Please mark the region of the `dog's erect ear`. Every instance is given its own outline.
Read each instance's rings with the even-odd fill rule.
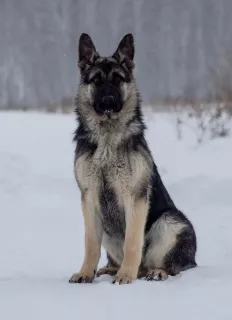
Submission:
[[[125,62],[128,68],[132,70],[134,67],[134,61],[133,63],[134,55],[134,39],[132,34],[126,34],[120,42],[117,49],[113,55],[113,57],[117,59],[120,63]]]
[[[79,46],[78,48],[79,54],[78,67],[79,65],[80,69],[84,69],[85,67],[90,65],[93,64],[96,58],[100,56],[99,55],[97,52],[92,40],[88,34],[84,33],[82,33],[79,40]]]

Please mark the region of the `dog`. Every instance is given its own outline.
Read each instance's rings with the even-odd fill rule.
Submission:
[[[80,72],[80,80],[79,87],[76,97],[76,106],[75,111],[78,125],[73,138],[76,144],[75,153],[74,170],[75,178],[81,193],[82,208],[85,228],[85,254],[82,266],[79,272],[72,275],[69,283],[91,283],[97,276],[108,274],[113,276],[113,283],[128,284],[139,278],[149,280],[165,280],[170,275],[174,276],[183,271],[197,266],[195,259],[197,247],[196,233],[192,224],[189,220],[175,205],[163,183],[144,135],[146,129],[141,108],[141,98],[133,75],[134,63],[134,38],[132,34],[128,34],[123,37],[113,55],[108,57],[103,57],[99,55],[92,40],[89,35],[83,33],[79,40],[79,55],[78,64]],[[106,251],[107,259],[107,265],[97,271],[102,245]]]

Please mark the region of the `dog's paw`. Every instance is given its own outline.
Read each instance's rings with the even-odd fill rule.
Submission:
[[[111,276],[115,276],[118,270],[117,268],[111,267],[105,267],[101,268],[97,271],[96,276],[96,277],[100,277],[102,275],[106,275],[106,274]]]
[[[129,274],[130,273],[118,272],[115,276],[113,282],[111,283],[116,284],[128,284],[132,283],[133,280],[136,280],[137,277]]]
[[[161,269],[150,269],[147,273],[145,278],[146,278],[147,281],[163,281],[167,279],[168,277],[168,276],[167,272]]]
[[[112,282],[114,284],[128,284],[132,283],[132,279],[133,281],[132,277],[125,275],[126,276],[121,275],[123,276],[117,276],[117,274]]]
[[[69,283],[92,283],[92,282],[94,278],[94,274],[91,275],[80,272],[78,273],[73,274],[71,278],[69,279]]]

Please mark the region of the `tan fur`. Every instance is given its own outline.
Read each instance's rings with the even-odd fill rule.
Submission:
[[[116,276],[116,280],[120,282],[136,280],[139,266],[140,265],[142,256],[142,250],[144,242],[144,230],[148,209],[148,205],[146,200],[142,199],[135,201],[133,199],[127,198],[125,203],[126,211],[126,230],[124,246],[123,248],[124,256],[121,266]]]
[[[97,214],[98,207],[96,204],[97,199],[93,193],[88,191],[83,195],[82,204],[82,208],[84,220],[85,230],[85,255],[83,263],[80,272],[76,273],[71,277],[70,282],[77,282],[82,277],[91,280],[93,279],[100,257],[101,244],[102,236],[102,228],[99,217]]]

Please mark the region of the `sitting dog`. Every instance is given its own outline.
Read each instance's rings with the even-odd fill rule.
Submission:
[[[132,34],[128,34],[122,39],[113,55],[109,57],[103,57],[99,55],[90,37],[86,34],[81,34],[79,41],[79,56],[80,82],[76,100],[76,112],[78,125],[74,139],[76,143],[74,169],[76,181],[80,189],[85,229],[85,257],[80,271],[72,276],[69,282],[73,283],[92,282],[95,276],[106,274],[114,276],[113,283],[127,284],[138,278],[144,278],[148,280],[164,280],[170,275],[176,275],[183,271],[197,266],[195,256],[197,247],[196,236],[193,226],[186,216],[176,207],[162,181],[144,136],[145,126],[141,109],[141,100],[133,74],[134,62],[134,39]],[[100,259],[101,245],[106,249],[108,261],[106,266],[97,271],[97,267]]]

